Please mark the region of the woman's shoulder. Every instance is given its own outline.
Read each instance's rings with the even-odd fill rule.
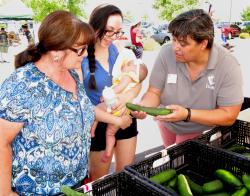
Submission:
[[[14,85],[21,82],[25,82],[25,83],[29,82],[32,77],[33,74],[34,76],[34,72],[33,67],[35,66],[31,64],[33,63],[29,63],[24,66],[17,69],[3,82],[3,85],[7,83],[12,84],[10,85]]]
[[[40,76],[38,79],[37,74],[34,74],[35,70],[34,71],[35,66],[30,63],[24,66],[19,68],[12,73],[2,84],[0,90],[0,97],[4,96],[8,97],[9,96],[13,97],[21,95],[21,97],[23,97],[28,94],[30,93],[30,88],[36,86],[34,85],[35,81],[38,85],[39,84]]]
[[[109,57],[111,61],[116,59],[118,55],[121,50],[121,45],[120,47],[119,43],[115,43],[117,42],[113,43],[109,46]]]
[[[221,46],[216,43],[214,43],[212,49],[212,53],[211,58],[217,58],[217,62],[222,66],[232,66],[239,65],[239,63],[238,61],[232,53],[227,49]]]
[[[161,57],[165,57],[169,58],[173,57],[174,58],[172,46],[172,44],[166,44],[162,46],[160,50],[159,54]]]
[[[124,45],[120,40],[116,40],[110,45],[110,49],[118,53],[119,53],[123,50],[124,46]]]

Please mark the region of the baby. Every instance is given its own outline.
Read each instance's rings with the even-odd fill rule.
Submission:
[[[103,98],[108,112],[111,112],[115,115],[118,116],[122,115],[121,111],[112,112],[112,108],[116,104],[118,100],[118,96],[132,88],[145,79],[148,73],[147,67],[142,61],[141,59],[137,59],[132,51],[128,49],[124,48],[120,53],[118,57],[114,66],[112,74],[113,78],[113,85],[110,87],[106,87],[103,91]],[[106,148],[103,156],[101,161],[105,162],[111,157],[114,145],[116,140],[115,135],[118,130],[118,126],[116,129],[114,126],[108,125],[106,133]],[[95,122],[91,130],[91,135],[94,136],[95,129],[98,122]],[[127,116],[129,113],[127,111]]]

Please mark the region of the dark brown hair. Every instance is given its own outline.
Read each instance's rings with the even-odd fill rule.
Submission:
[[[90,16],[89,23],[95,31],[96,39],[102,39],[105,33],[106,27],[107,22],[109,17],[113,15],[120,15],[122,18],[123,20],[123,16],[121,10],[117,7],[113,5],[106,4],[102,4],[104,5],[97,6],[92,12]],[[95,63],[95,58],[94,51],[95,53],[94,45],[95,44],[88,46],[88,51],[89,69],[91,74],[90,77],[89,84],[88,84],[90,89],[96,89],[96,83],[94,75],[95,69],[96,68]]]
[[[178,39],[182,40],[186,40],[187,36],[189,36],[194,40],[199,43],[200,43],[204,40],[208,40],[207,48],[211,48],[213,44],[214,36],[214,28],[213,23],[211,18],[204,10],[200,9],[195,9],[183,13],[177,16],[176,18],[171,21],[168,28],[172,35]]]
[[[39,29],[38,34],[39,43],[30,45],[27,49],[15,56],[15,67],[17,68],[22,66],[29,62],[35,62],[39,60],[41,56],[49,51],[56,50],[64,50],[69,48],[76,43],[81,36],[83,37],[82,43],[77,43],[77,44],[81,45],[86,44],[92,44],[94,41],[94,33],[92,28],[88,24],[83,22],[74,16],[74,15],[67,11],[63,11],[59,10],[61,11],[56,11],[49,14],[43,21]]]

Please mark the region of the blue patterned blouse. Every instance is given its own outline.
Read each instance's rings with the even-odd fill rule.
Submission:
[[[88,172],[88,158],[90,146],[90,128],[94,118],[94,107],[86,95],[83,85],[81,84],[77,75],[74,71],[70,71],[77,84],[77,95],[78,99],[73,99],[72,93],[64,90],[47,77],[44,73],[40,72],[32,62],[15,71],[2,85],[0,91],[0,118],[15,122],[23,122],[24,126],[13,141],[12,149],[13,151],[12,174],[12,185],[17,193],[21,195],[51,195],[60,192],[60,185],[67,185],[71,186],[84,179]]]

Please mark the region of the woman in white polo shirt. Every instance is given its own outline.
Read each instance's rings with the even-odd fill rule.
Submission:
[[[200,9],[194,9],[181,14],[172,21],[169,26],[169,30],[173,36],[173,40],[172,44],[163,46],[156,60],[150,77],[149,88],[142,98],[139,104],[144,106],[157,107],[165,107],[171,109],[174,113],[155,117],[159,126],[164,145],[168,146],[174,143],[178,143],[197,136],[206,130],[210,129],[215,126],[227,126],[233,124],[240,110],[243,100],[242,83],[242,79],[239,62],[226,49],[214,43],[214,28],[213,23],[209,15]],[[133,112],[134,116],[142,119],[146,117],[145,112]]]

